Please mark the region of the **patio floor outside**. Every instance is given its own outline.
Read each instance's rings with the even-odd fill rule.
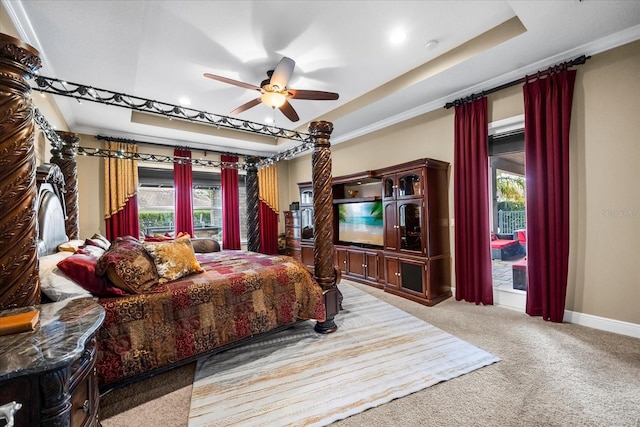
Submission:
[[[525,291],[521,291],[513,288],[513,274],[512,265],[520,261],[524,257],[520,257],[512,260],[492,260],[492,267],[493,285],[495,289],[504,290],[508,290],[525,293]]]

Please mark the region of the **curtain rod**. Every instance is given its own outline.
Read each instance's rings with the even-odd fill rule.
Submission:
[[[467,103],[472,102],[485,96],[516,85],[525,83],[531,77],[539,78],[550,74],[554,72],[574,66],[583,64],[592,57],[583,55],[579,57],[551,67],[543,71],[539,71],[533,74],[524,77],[501,85],[487,90],[484,90],[480,93],[467,96],[445,104],[444,108],[449,109]]]

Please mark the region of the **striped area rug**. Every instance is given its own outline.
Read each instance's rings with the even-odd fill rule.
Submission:
[[[189,421],[190,426],[323,426],[385,403],[496,362],[499,358],[402,311],[344,282],[339,285],[344,296],[343,311],[335,318],[339,328],[335,334],[323,335],[313,332],[313,322],[305,322],[258,342],[227,351],[198,362],[193,387]]]

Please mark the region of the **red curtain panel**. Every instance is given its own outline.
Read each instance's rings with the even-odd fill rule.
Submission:
[[[454,169],[454,198],[456,299],[487,305],[493,304],[493,290],[490,245],[488,178],[488,150],[487,146],[488,134],[487,99],[484,97],[473,102],[457,106],[455,112]]]
[[[175,235],[181,232],[188,233],[193,237],[194,236],[193,213],[193,184],[191,158],[191,152],[189,149],[177,148],[174,151],[174,156],[178,159],[174,164],[174,188],[175,210]]]
[[[106,229],[106,237],[111,241],[118,237],[125,236],[132,236],[138,239],[140,233],[139,229],[138,208],[137,195],[134,195],[128,199],[123,209],[119,211],[115,214],[105,219]]]
[[[260,230],[260,252],[265,254],[274,255],[278,255],[278,212],[274,211],[268,204],[261,200],[259,202]]]
[[[221,173],[222,203],[223,243],[223,248],[227,250],[237,250],[241,249],[240,238],[239,195],[238,184],[238,170],[235,168],[223,167]],[[227,163],[237,163],[239,157],[228,155],[221,155],[221,161]]]
[[[569,244],[569,136],[573,93],[576,70],[563,70],[525,83],[524,88],[526,181],[527,189],[526,214],[527,218],[527,270],[528,283],[526,311],[529,315],[542,317],[553,322],[562,322],[565,308],[568,268]]]

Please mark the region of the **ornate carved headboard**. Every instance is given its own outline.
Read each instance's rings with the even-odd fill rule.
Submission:
[[[37,171],[38,191],[37,223],[38,225],[38,255],[43,256],[56,252],[58,246],[68,240],[65,229],[65,223],[66,217],[64,205],[64,178],[60,169],[56,164],[45,164],[38,167]]]

